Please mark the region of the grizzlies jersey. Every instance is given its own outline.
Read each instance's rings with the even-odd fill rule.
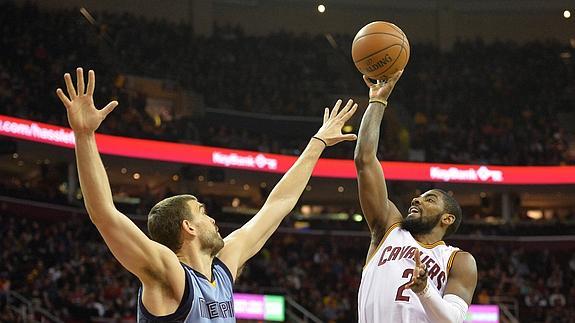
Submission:
[[[408,231],[401,228],[398,223],[391,226],[386,232],[380,244],[363,269],[358,298],[358,317],[360,323],[389,322],[430,322],[416,294],[410,289],[405,287],[411,280],[415,263],[414,253],[419,251],[422,264],[427,264],[428,272],[428,280],[429,288],[443,296],[449,273],[454,257],[459,249],[446,245],[442,240],[432,244],[419,243]]]
[[[210,282],[205,276],[186,265],[182,263],[185,273],[185,290],[179,306],[175,312],[169,315],[157,317],[147,311],[142,302],[142,289],[139,290],[138,296],[137,319],[139,323],[164,322],[225,323],[236,322],[233,303],[233,281],[232,276],[229,270],[223,262],[215,257],[212,264],[212,270],[213,282]]]

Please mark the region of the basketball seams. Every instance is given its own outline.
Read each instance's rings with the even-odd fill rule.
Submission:
[[[399,27],[392,23],[387,23],[385,24],[389,26],[398,32],[402,34],[404,34],[402,30]]]
[[[405,51],[405,47],[403,46],[405,42],[405,38],[403,38],[402,41],[401,48],[398,54],[392,64],[386,69],[379,74],[378,73],[375,77],[381,76],[381,75],[385,73],[394,66],[401,54],[404,49]]]
[[[371,78],[379,79],[380,77],[390,73],[400,58],[407,63],[408,62],[410,49],[409,42],[405,33],[398,27],[391,23],[381,22],[381,24],[377,24],[373,26],[375,28],[362,28],[365,29],[376,30],[373,32],[369,32],[354,39],[352,43],[352,53],[353,55],[353,50],[357,45],[357,51],[364,54],[369,51],[366,49],[376,49],[376,51],[369,54],[358,60],[353,60],[354,63],[363,74],[363,68],[369,68],[368,65],[364,61],[377,55],[377,61],[390,54],[390,49],[397,45],[401,47],[394,58],[392,58],[391,65],[387,66],[379,66],[385,69],[374,76],[367,75]],[[387,44],[392,43],[392,44],[384,48],[377,50],[377,46],[371,45],[372,40],[361,39],[371,35],[375,36],[373,42],[387,42]],[[366,43],[360,45],[357,44],[361,40]],[[394,44],[394,40],[388,37],[392,37],[396,40]],[[405,57],[400,56],[405,52]],[[377,35],[385,35],[383,36],[377,37]],[[372,24],[368,24],[367,27]]]
[[[405,48],[401,45],[400,44],[401,48],[398,54],[391,65],[385,69],[385,70],[378,74],[374,76],[374,79],[377,79],[378,76],[380,76],[385,73],[394,66],[396,62],[397,62],[399,57],[404,49]]]
[[[371,35],[386,35],[399,39],[403,41],[403,34],[401,37],[396,34],[387,32],[371,32],[373,33],[366,34],[354,39],[352,43],[352,45],[356,43],[356,41],[357,41],[362,38]]]
[[[354,61],[354,63],[358,63],[375,55],[383,51],[387,50],[392,47],[397,46],[403,46],[400,44],[393,44],[385,48],[378,50],[378,51],[371,54],[356,61]]]

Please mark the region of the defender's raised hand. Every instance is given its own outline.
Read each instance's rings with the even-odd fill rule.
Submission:
[[[387,101],[395,85],[403,73],[403,69],[397,72],[386,81],[378,81],[378,83],[372,83],[370,79],[364,75],[363,78],[366,84],[370,89],[369,94],[369,98],[378,100]]]
[[[341,111],[338,111],[342,103],[342,100],[338,100],[331,111],[327,108],[325,108],[323,122],[323,124],[314,137],[319,138],[324,141],[327,146],[331,146],[343,141],[353,141],[357,139],[356,134],[342,134],[341,130],[344,125],[353,115],[357,109],[357,105],[350,99]]]
[[[70,74],[66,73],[64,78],[68,94],[67,97],[59,87],[56,93],[66,108],[69,124],[76,134],[86,134],[93,133],[110,112],[118,105],[118,101],[112,101],[106,105],[103,109],[98,110],[94,105],[93,96],[95,84],[95,73],[91,69],[88,74],[88,83],[86,89],[84,83],[83,68],[76,68],[77,81],[77,85],[75,89]]]

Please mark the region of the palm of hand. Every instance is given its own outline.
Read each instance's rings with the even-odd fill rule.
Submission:
[[[380,99],[387,100],[388,97],[391,91],[387,83],[382,86],[383,85],[376,84],[370,87],[370,98],[376,98]]]
[[[343,101],[338,100],[331,112],[327,107],[324,112],[323,124],[322,126],[315,135],[325,141],[327,146],[331,146],[343,141],[350,141],[358,139],[355,134],[342,134],[342,127],[353,115],[357,109],[357,105],[350,99],[340,112],[339,109]]]
[[[94,105],[93,98],[87,95],[81,95],[71,101],[71,106],[67,110],[68,119],[71,127],[75,132],[80,132],[93,131],[97,129],[103,120],[101,115]]]
[[[370,89],[369,94],[370,99],[378,99],[386,101],[391,93],[395,85],[401,76],[403,72],[403,70],[397,72],[384,82],[379,80],[378,83],[373,84],[368,77],[364,75],[363,77],[364,81],[369,88]]]
[[[66,73],[64,77],[68,93],[67,97],[59,87],[56,92],[58,96],[66,108],[69,124],[76,134],[83,133],[88,134],[94,132],[105,118],[118,104],[116,101],[112,101],[101,110],[96,109],[93,98],[95,83],[95,75],[94,71],[90,70],[86,92],[84,86],[83,70],[79,67],[76,71],[77,77],[77,88],[74,87],[70,74]]]

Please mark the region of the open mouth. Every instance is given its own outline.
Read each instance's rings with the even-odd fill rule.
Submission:
[[[409,216],[410,215],[415,214],[421,214],[421,210],[417,207],[415,206],[411,206],[408,211]]]

